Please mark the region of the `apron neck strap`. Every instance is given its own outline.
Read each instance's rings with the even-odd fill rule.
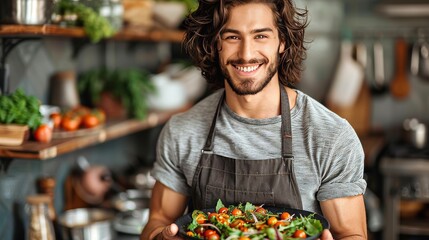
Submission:
[[[293,158],[292,151],[292,138],[291,123],[290,108],[288,96],[284,86],[280,82],[281,104],[281,110],[282,122],[281,126],[282,142],[282,157],[287,158]],[[201,152],[212,152],[213,148],[213,144],[215,135],[215,130],[216,122],[221,110],[225,97],[225,91],[221,97],[217,106],[215,114],[213,118],[209,133],[204,147]]]
[[[290,106],[289,102],[288,95],[284,86],[280,83],[281,103],[281,110],[282,122],[281,126],[282,142],[282,157],[285,158],[293,158],[292,149],[292,136],[291,121]]]
[[[203,149],[202,150],[203,154],[205,152],[211,152],[213,149],[213,145],[215,133],[215,129],[216,123],[218,117],[224,101],[225,97],[225,90],[218,103],[215,114],[213,118],[211,126],[208,137],[207,137],[205,145]]]

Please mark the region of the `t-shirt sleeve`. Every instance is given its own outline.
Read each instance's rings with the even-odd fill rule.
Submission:
[[[177,147],[177,142],[175,141],[179,136],[173,133],[170,120],[164,127],[161,132],[157,142],[156,153],[156,160],[153,168],[151,174],[156,180],[175,191],[188,196],[191,194],[191,190],[190,186],[186,183],[186,179],[183,172],[180,168],[179,159],[179,153]]]
[[[346,121],[342,128],[337,135],[337,137],[331,145],[326,159],[321,164],[322,173],[321,180],[321,186],[317,194],[317,200],[322,201],[332,199],[359,195],[364,193],[367,185],[365,180],[363,179],[364,167],[364,152],[360,141],[353,128]]]

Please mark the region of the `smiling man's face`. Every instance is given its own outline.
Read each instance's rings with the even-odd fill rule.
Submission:
[[[220,66],[227,82],[234,92],[239,95],[244,95],[255,94],[263,90],[266,85],[273,79],[278,78],[277,71],[279,59],[279,53],[284,51],[284,45],[280,41],[272,10],[267,5],[260,3],[253,3],[236,6],[230,9],[230,16],[221,34],[219,57]]]

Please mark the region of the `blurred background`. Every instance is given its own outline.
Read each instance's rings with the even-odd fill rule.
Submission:
[[[360,137],[365,151],[365,175],[369,188],[365,194],[369,239],[429,239],[429,155],[427,126],[429,119],[429,0],[297,0],[296,5],[309,11],[309,25],[306,34],[308,52],[302,80],[296,87],[314,98],[350,122]],[[102,0],[58,1],[32,0],[5,0],[0,5],[0,34],[2,49],[2,78],[1,93],[6,94],[20,88],[27,94],[37,97],[43,105],[65,109],[82,105],[101,108],[107,113],[107,121],[135,118],[147,119],[151,112],[181,111],[210,92],[198,71],[191,66],[180,45],[183,17],[197,5],[195,1]],[[153,180],[148,172],[155,160],[156,141],[163,122],[137,131],[129,130],[119,137],[67,150],[42,159],[17,153],[26,152],[26,146],[37,144],[37,149],[48,150],[66,141],[83,141],[76,135],[56,132],[51,143],[42,144],[30,139],[20,147],[0,146],[0,239],[26,239],[30,223],[27,196],[42,192],[53,195],[54,224],[57,239],[78,239],[62,233],[73,230],[73,224],[65,225],[66,210],[99,208],[113,210],[114,216],[105,217],[113,239],[136,239],[147,216],[147,205]],[[93,90],[99,87],[97,94],[118,90],[120,96],[135,96],[124,90],[127,84],[113,84],[124,75],[125,82],[142,81],[153,90],[142,91],[135,99],[144,102],[143,112],[119,113],[110,111],[114,107],[92,101]],[[81,4],[108,21],[85,21],[86,10],[72,4]],[[74,87],[63,86],[71,80]],[[93,27],[82,28],[84,22]],[[91,231],[101,231],[94,227]]]

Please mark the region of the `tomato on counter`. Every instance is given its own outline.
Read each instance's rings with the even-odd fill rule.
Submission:
[[[33,134],[36,141],[47,143],[51,141],[52,139],[52,129],[46,124],[42,124],[38,127],[37,127]]]
[[[74,131],[78,129],[81,123],[82,119],[80,116],[75,116],[68,115],[64,116],[61,122],[61,126],[64,130],[69,131]]]
[[[55,112],[51,114],[50,115],[50,119],[52,120],[54,128],[59,128],[61,124],[62,119],[62,115],[60,113],[56,112]]]
[[[82,126],[85,128],[92,128],[97,126],[101,123],[100,122],[99,118],[95,115],[91,113],[89,114],[85,114],[87,115],[83,116],[82,122]]]

